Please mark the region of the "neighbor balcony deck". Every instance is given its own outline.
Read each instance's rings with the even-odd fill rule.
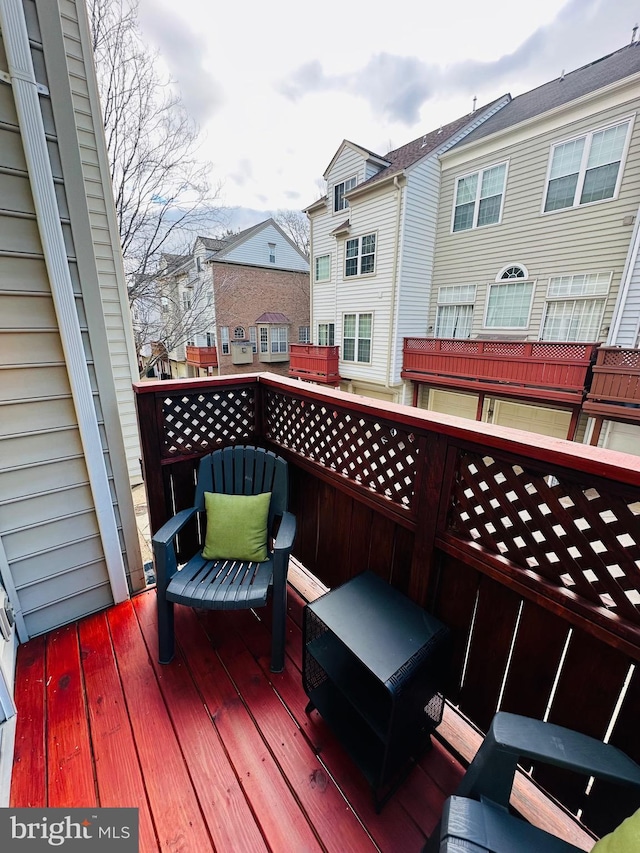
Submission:
[[[640,713],[640,458],[421,411],[265,375],[138,383],[136,391],[151,528],[155,530],[174,512],[192,504],[197,459],[218,446],[257,442],[285,456],[289,463],[292,508],[299,522],[294,558],[330,588],[368,568],[429,609],[452,629],[453,653],[446,691],[449,706],[439,734],[466,759],[470,758],[448,716],[462,714],[484,732],[497,708],[560,723],[612,742],[640,761],[637,721]],[[269,612],[203,615],[178,607],[178,656],[168,668],[157,665],[153,591],[78,624],[30,642],[20,649],[16,694],[20,716],[13,804],[140,804],[146,850],[171,849],[182,839],[185,849],[256,850],[417,851],[435,823],[445,795],[453,790],[462,770],[438,742],[377,816],[366,783],[315,711],[307,717],[300,675],[300,598],[291,593],[287,667],[281,676],[268,672]],[[530,787],[541,785],[599,835],[639,806],[624,793],[546,768],[534,768]]]
[[[593,368],[593,380],[583,410],[594,417],[617,420],[633,423],[640,423],[640,349],[628,349],[613,347],[601,347],[598,351],[596,361]]]
[[[583,401],[590,376],[590,369],[598,344],[539,341],[522,341],[428,338],[406,338],[404,342],[402,377],[416,382],[470,392],[505,395],[539,401],[578,405]]]
[[[205,368],[218,366],[217,349],[215,346],[201,346],[185,345],[186,362],[195,366]]]
[[[340,381],[339,368],[339,346],[325,346],[309,344],[290,344],[290,358],[289,377],[312,381],[319,384],[336,386]]]

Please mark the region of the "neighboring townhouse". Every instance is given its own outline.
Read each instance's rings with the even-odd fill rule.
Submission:
[[[14,719],[11,695],[16,635],[23,641],[125,599],[145,584],[129,478],[140,474],[137,430],[131,386],[136,370],[127,299],[95,78],[85,3],[65,0],[0,0],[0,387],[0,805],[7,805]]]
[[[324,172],[328,194],[305,209],[311,224],[311,316],[313,345],[313,355],[330,360],[339,346],[339,378],[331,374],[344,390],[403,403],[406,390],[401,378],[403,336],[426,334],[440,177],[439,156],[504,107],[511,98],[507,95],[382,156],[345,139]],[[310,371],[307,366],[310,348],[295,347],[290,375],[322,382],[328,381],[329,372],[317,365]]]
[[[203,280],[212,298],[209,308],[211,319],[208,329],[197,334],[187,341],[184,352],[172,353],[172,376],[200,376],[267,371],[288,374],[290,343],[309,341],[309,261],[274,220],[270,218],[237,234],[221,238],[197,237],[191,256],[174,273],[174,281],[188,300],[190,282],[196,281],[195,291],[201,289]]]
[[[620,344],[622,339],[609,333],[626,318],[624,346],[637,347],[639,295],[637,279],[614,313],[622,282],[637,272],[637,221],[640,191],[640,44],[635,43],[519,96],[440,156],[441,178],[431,302],[427,318],[426,338],[408,341],[403,376],[414,384],[414,401],[424,408],[589,442],[593,426],[581,409],[595,347],[571,346],[572,342]],[[617,432],[608,427],[601,436]]]

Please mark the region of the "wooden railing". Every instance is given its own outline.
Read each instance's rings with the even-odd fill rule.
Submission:
[[[320,384],[335,385],[340,383],[339,368],[339,346],[324,346],[309,344],[290,344],[290,357],[289,376],[313,381]]]
[[[186,360],[187,362],[200,367],[217,367],[218,363],[217,352],[217,348],[214,346],[209,347],[201,346],[186,345]]]
[[[640,349],[623,349],[615,347],[600,347],[593,370],[593,380],[583,408],[589,415],[631,422],[640,422]]]
[[[637,727],[640,701],[640,459],[600,449],[386,403],[263,374],[249,377],[145,383],[135,385],[152,530],[156,530],[174,512],[192,504],[197,457],[218,447],[238,442],[259,442],[289,459],[293,509],[299,521],[294,556],[331,588],[367,568],[374,571],[444,620],[453,629],[453,658],[446,695],[484,731],[498,708],[556,722],[612,742],[640,761]],[[558,771],[535,767],[533,776],[572,811],[581,809],[585,823],[600,835],[638,806],[625,794],[598,782],[586,793],[588,780],[569,780]]]
[[[404,338],[402,378],[446,387],[530,397],[542,400],[570,403],[580,402],[585,392],[590,374],[590,368],[598,345],[594,343],[582,343],[426,338]]]

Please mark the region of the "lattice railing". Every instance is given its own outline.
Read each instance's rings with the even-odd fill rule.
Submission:
[[[253,439],[255,430],[255,386],[240,388],[223,387],[219,391],[209,390],[167,395],[162,398],[161,425],[161,451],[164,458],[206,453],[215,449],[219,446]]]
[[[597,365],[625,368],[635,371],[640,371],[640,349],[620,349],[600,348]]]
[[[311,460],[406,509],[412,506],[418,454],[416,437],[412,432],[356,412],[350,412],[321,401],[308,400],[269,390],[266,394],[264,419],[265,437],[275,443]]]
[[[457,475],[446,530],[462,539],[477,542],[488,552],[507,559],[524,572],[537,574],[559,588],[569,590],[590,602],[637,623],[640,607],[640,493],[630,498],[592,485],[588,486],[553,473],[524,467],[486,455],[461,451],[458,460]]]
[[[597,345],[592,343],[537,341],[517,341],[470,339],[422,338],[406,338],[404,344],[405,352],[436,353],[467,356],[488,355],[509,359],[528,358],[539,360],[565,360],[590,362]]]

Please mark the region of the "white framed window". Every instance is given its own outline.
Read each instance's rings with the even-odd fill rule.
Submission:
[[[487,304],[484,326],[488,328],[520,329],[528,327],[534,290],[534,281],[526,281],[518,277],[489,285]]]
[[[288,352],[288,328],[284,326],[280,327],[273,326],[270,331],[271,335],[271,353],[284,353]]]
[[[343,319],[343,336],[342,359],[346,361],[369,363],[371,359],[372,333],[372,313],[362,314],[344,314]]]
[[[189,311],[192,306],[192,295],[190,290],[188,291],[186,290],[182,292],[182,303],[184,311]]]
[[[269,262],[275,265],[276,261],[276,243],[268,243],[269,253]]]
[[[298,342],[306,344],[310,342],[311,338],[310,337],[310,326],[300,326],[298,330]]]
[[[202,259],[200,256],[196,257],[196,266],[197,272],[202,272],[203,267],[202,266]]]
[[[269,350],[268,345],[268,327],[260,327],[260,353],[268,353]]]
[[[550,155],[543,212],[549,212],[613,198],[618,194],[632,124],[630,119],[623,122],[593,131],[581,136],[553,145]]]
[[[374,273],[375,269],[376,237],[375,233],[360,237],[352,238],[345,241],[345,277],[356,276]]]
[[[330,268],[330,254],[315,257],[315,281],[318,282],[326,281],[330,280],[331,271]]]
[[[220,332],[221,348],[222,354],[229,354],[230,350],[229,327],[220,327]]]
[[[163,296],[162,298],[161,296],[161,311],[164,315],[165,314],[169,312],[170,305],[169,300],[168,298]]]
[[[215,342],[215,333],[211,332],[206,332],[206,346],[209,347],[215,347],[216,343]]]
[[[346,193],[357,185],[357,178],[354,176],[334,186],[334,204],[333,209],[335,213],[349,207],[349,203],[345,197],[345,193]]]
[[[244,340],[246,339],[244,327],[238,326],[234,328],[233,336],[235,340]]]
[[[258,349],[257,348],[257,332],[256,327],[249,327],[249,339],[251,343],[253,353],[257,353]]]
[[[440,287],[438,291],[435,336],[445,338],[469,338],[471,335],[474,305],[476,297],[476,285],[457,285]]]
[[[568,275],[552,277],[549,281],[540,337],[541,340],[594,342],[599,340],[604,311],[611,281],[611,273]]]
[[[453,232],[461,231],[498,223],[501,219],[507,171],[507,163],[503,162],[478,171],[474,173],[457,178],[456,183],[452,227]]]
[[[320,323],[318,326],[318,344],[322,346],[335,346],[335,323]]]

